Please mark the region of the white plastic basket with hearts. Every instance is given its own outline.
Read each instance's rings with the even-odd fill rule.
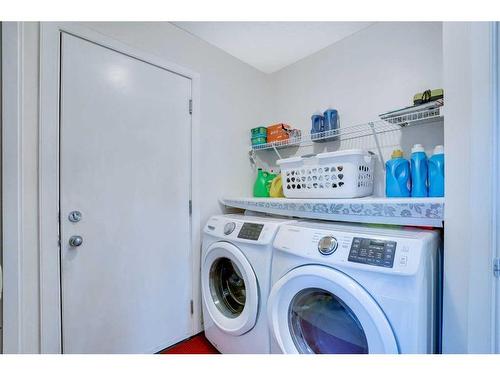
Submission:
[[[374,183],[374,155],[369,152],[357,149],[331,152],[281,159],[277,163],[281,168],[284,195],[288,198],[353,198],[369,196],[373,193]]]

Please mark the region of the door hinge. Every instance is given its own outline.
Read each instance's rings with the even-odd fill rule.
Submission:
[[[189,200],[189,215],[192,215],[192,200]]]
[[[190,300],[190,312],[192,316],[194,313],[194,304],[193,300]]]
[[[59,231],[57,238],[58,247],[62,246],[61,245],[61,235]],[[61,222],[61,214],[59,210],[57,217],[58,226],[60,226]]]
[[[192,114],[193,110],[193,102],[191,98],[189,101],[189,114]]]
[[[495,258],[493,261],[493,273],[496,278],[500,278],[500,258]]]

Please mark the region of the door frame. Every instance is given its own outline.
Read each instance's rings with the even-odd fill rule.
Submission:
[[[494,299],[495,279],[493,275],[493,261],[496,251],[498,232],[497,215],[499,192],[495,149],[499,135],[494,121],[498,107],[494,94],[495,50],[493,22],[443,22],[443,80],[447,98],[445,109],[444,138],[447,155],[445,168],[447,189],[445,200],[444,260],[442,350],[444,354],[455,353],[492,353],[494,349],[495,334]]]
[[[500,114],[499,116],[500,107],[499,103],[500,97],[500,22],[493,22],[492,29],[492,74],[493,81],[492,94],[492,114],[494,131],[493,132],[493,179],[494,183],[493,190],[493,239],[494,255],[495,259],[500,259],[500,186],[498,183],[500,176],[499,170],[500,166]],[[493,292],[493,300],[492,327],[494,331],[494,344],[493,353],[500,354],[500,277],[496,277],[494,281]]]
[[[22,22],[2,22],[2,136],[2,239],[2,261],[3,281],[2,302],[3,306],[2,339],[3,353],[20,353],[23,348],[23,321],[22,316],[24,299],[22,286],[23,264],[23,239],[22,235],[24,227],[23,220],[23,164],[22,141],[24,128],[23,107],[24,92],[23,87],[24,82],[23,71],[24,28]]]
[[[58,23],[42,22],[40,28],[40,76],[39,109],[39,236],[40,258],[40,347],[41,353],[62,353],[62,346],[60,280],[59,209],[59,96],[60,74],[60,36],[63,32],[86,40],[191,79],[192,85],[191,150],[191,198],[192,204],[190,257],[192,265],[192,275],[195,275],[199,267],[199,261],[195,249],[200,249],[200,213],[198,209],[200,197],[198,175],[199,167],[198,162],[200,151],[198,140],[199,128],[200,80],[199,74],[123,43],[75,23]],[[200,321],[200,313],[195,307],[192,317],[192,328],[194,333],[198,328],[196,323]],[[194,281],[192,295],[196,297],[198,286]]]

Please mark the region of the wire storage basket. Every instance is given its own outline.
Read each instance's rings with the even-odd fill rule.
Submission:
[[[288,198],[355,198],[368,196],[373,193],[374,183],[374,155],[369,152],[357,149],[300,156],[278,160],[278,164],[281,168],[284,195]]]

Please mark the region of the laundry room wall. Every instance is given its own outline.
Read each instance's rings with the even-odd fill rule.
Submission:
[[[377,23],[271,75],[264,74],[210,45],[168,23],[81,23],[93,30],[197,72],[201,75],[200,132],[197,137],[201,145],[199,158],[202,200],[200,206],[202,224],[209,215],[221,211],[217,199],[223,195],[250,196],[253,177],[246,152],[249,144],[249,129],[258,125],[276,122],[286,122],[309,133],[311,113],[331,107],[339,109],[342,127],[376,119],[379,113],[411,104],[413,94],[428,88],[443,87],[443,47],[441,23]],[[19,346],[4,348],[11,352],[36,353],[40,351],[39,272],[38,149],[39,89],[39,23],[22,23],[23,46],[22,125],[20,130],[22,157],[19,163],[22,185],[22,245],[21,252],[22,288],[19,292],[22,319],[20,327],[14,327],[21,333]],[[449,333],[460,337],[448,343],[448,352],[483,351],[483,346],[473,347],[467,344],[470,336],[478,342],[488,319],[481,319],[483,310],[469,307],[470,301],[478,301],[484,294],[471,292],[479,289],[470,272],[469,258],[476,245],[455,235],[467,227],[461,207],[457,202],[453,210],[447,210],[447,221],[452,215],[456,220],[447,224],[447,240],[456,238],[451,247],[454,262],[448,260],[448,277],[454,286],[447,298],[455,318],[446,328]],[[403,147],[407,157],[413,143],[423,143],[428,151],[436,144],[443,143],[443,125],[434,123],[383,135],[381,141],[386,159],[394,147]],[[373,141],[368,137],[358,141],[346,142],[340,145],[318,145],[300,150],[304,153],[358,147],[375,150]],[[446,39],[455,43],[447,53],[448,65],[454,67],[457,56],[468,55],[462,49],[462,35],[451,24]],[[463,154],[459,147],[469,144],[469,131],[458,141],[449,145],[454,148],[454,155]],[[455,123],[447,120],[448,138],[456,135]],[[276,161],[272,150],[258,155]],[[462,130],[471,124],[464,116],[460,124]],[[462,190],[470,188],[464,186],[453,195],[459,201]],[[175,148],[175,142],[170,138],[165,145]],[[464,178],[457,168],[456,182]],[[475,329],[478,320],[483,322],[481,329]],[[457,69],[468,68],[465,60]],[[461,107],[461,102],[455,100],[455,108]],[[378,193],[383,192],[383,186],[377,186]],[[481,151],[480,147],[474,146],[475,153]],[[456,121],[462,112],[456,112]],[[465,157],[471,152],[467,147]],[[455,164],[462,162],[455,157]]]
[[[200,226],[204,223],[210,215],[222,212],[218,200],[223,195],[245,196],[251,193],[253,177],[246,151],[249,141],[248,130],[256,125],[269,122],[270,83],[267,75],[167,22],[104,22],[79,24],[138,49],[200,74],[201,97],[199,105],[200,113],[200,124],[199,133],[193,136],[200,146],[196,161],[199,167],[201,184],[193,187],[199,191],[201,199],[197,208],[200,212]],[[20,329],[22,340],[15,348],[5,347],[7,351],[34,353],[40,352],[39,279],[39,254],[38,169],[39,68],[40,36],[39,23],[22,23],[24,99],[22,132],[23,136],[21,168],[23,172],[23,254],[22,259],[23,281],[21,295],[22,320]],[[197,320],[194,330],[200,330],[200,295],[194,297]],[[171,138],[165,140],[166,147],[176,147],[174,131]],[[194,259],[199,262],[199,249],[195,248]],[[171,167],[167,159],[164,166]],[[200,234],[197,230],[195,234],[199,238]]]
[[[442,23],[438,22],[413,23],[381,22],[372,25],[340,41],[277,72],[271,76],[273,97],[272,116],[274,122],[283,122],[300,129],[307,134],[311,127],[311,114],[321,113],[329,107],[339,110],[341,128],[377,120],[379,114],[392,110],[412,105],[413,95],[426,89],[442,87]],[[434,123],[384,134],[379,136],[384,157],[386,161],[394,148],[402,148],[408,158],[413,143],[422,143],[429,154],[435,145],[443,143],[443,123]],[[325,144],[325,143],[299,149],[302,154],[314,152],[333,151],[338,149],[361,148],[376,152],[376,146],[371,136],[359,139]],[[381,165],[376,165],[376,186],[375,191],[377,195],[384,195],[385,184],[384,173]],[[258,153],[268,163],[273,164],[274,153]],[[283,157],[291,156],[290,152],[283,151]]]

